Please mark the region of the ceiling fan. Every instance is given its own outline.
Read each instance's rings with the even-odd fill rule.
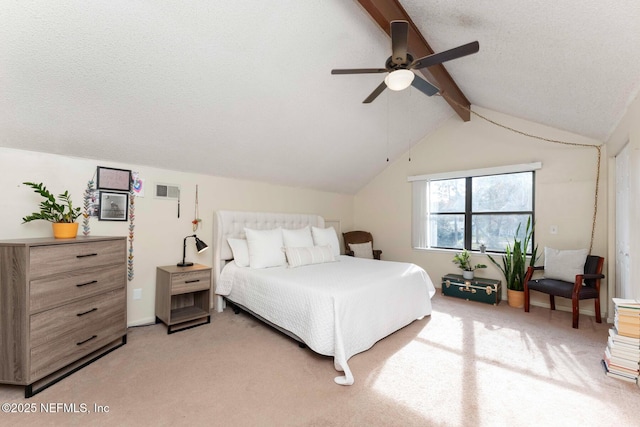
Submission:
[[[422,78],[415,75],[411,70],[419,69],[435,65],[475,53],[479,51],[479,43],[475,41],[452,49],[430,55],[414,60],[412,55],[407,50],[409,25],[407,21],[401,20],[395,20],[390,23],[392,47],[392,54],[387,60],[384,68],[358,69],[332,69],[330,74],[354,74],[389,73],[384,80],[362,103],[370,103],[388,87],[392,90],[402,90],[412,86],[429,96],[433,95],[439,92],[438,88]]]

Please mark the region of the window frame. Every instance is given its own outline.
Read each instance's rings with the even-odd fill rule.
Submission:
[[[430,237],[428,234],[430,227],[429,223],[433,216],[441,216],[464,215],[464,232],[463,247],[472,251],[473,223],[474,216],[495,215],[530,215],[532,224],[535,224],[535,192],[536,170],[541,169],[542,163],[533,163],[482,169],[426,175],[412,176],[407,179],[413,183],[412,210],[412,249],[431,250],[462,250],[463,248],[439,246],[429,246]],[[473,212],[472,207],[473,185],[472,187],[473,178],[485,176],[491,176],[512,174],[528,172],[532,173],[531,186],[531,211],[505,211]],[[465,179],[465,211],[434,213],[430,212],[428,201],[429,184],[434,181],[452,180],[455,179]],[[532,237],[531,247],[535,247],[535,236]],[[500,252],[492,248],[491,253],[504,253],[504,249]],[[526,253],[530,253],[529,248]]]

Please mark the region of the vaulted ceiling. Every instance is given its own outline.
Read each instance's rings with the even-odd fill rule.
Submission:
[[[384,74],[331,76],[331,68],[381,68],[390,54],[390,40],[371,7],[387,12],[397,6],[393,0],[325,0],[321,1],[255,0],[171,2],[66,0],[53,3],[38,1],[0,1],[0,146],[134,164],[354,194],[388,164],[452,116],[464,120],[464,112],[454,110],[441,96],[427,97],[412,88],[397,93],[387,90],[370,105],[361,102],[380,82]],[[476,105],[600,140],[605,142],[640,88],[640,1],[603,2],[599,0],[469,2],[460,0],[402,0],[398,1],[433,51],[437,52],[476,40],[481,44],[479,53],[443,64],[447,72],[471,105]],[[429,70],[428,77],[438,84],[437,70]]]

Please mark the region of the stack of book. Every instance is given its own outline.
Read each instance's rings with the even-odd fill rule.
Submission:
[[[635,383],[639,385],[638,379],[640,375],[640,302],[634,300],[613,298],[615,308],[614,327],[609,330],[608,342],[602,362],[607,375],[616,378]]]

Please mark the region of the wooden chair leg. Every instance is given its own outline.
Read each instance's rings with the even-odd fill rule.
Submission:
[[[596,322],[598,323],[602,323],[600,307],[600,301],[599,297],[594,299],[595,303],[594,302],[595,306]]]
[[[572,327],[576,329],[578,329],[579,319],[579,301],[576,295],[572,299]]]
[[[554,295],[549,295],[550,301],[550,308],[551,310],[555,310],[556,309],[555,304],[555,299]]]
[[[524,292],[524,310],[525,312],[529,312],[530,310],[530,295],[528,287],[525,287]]]

